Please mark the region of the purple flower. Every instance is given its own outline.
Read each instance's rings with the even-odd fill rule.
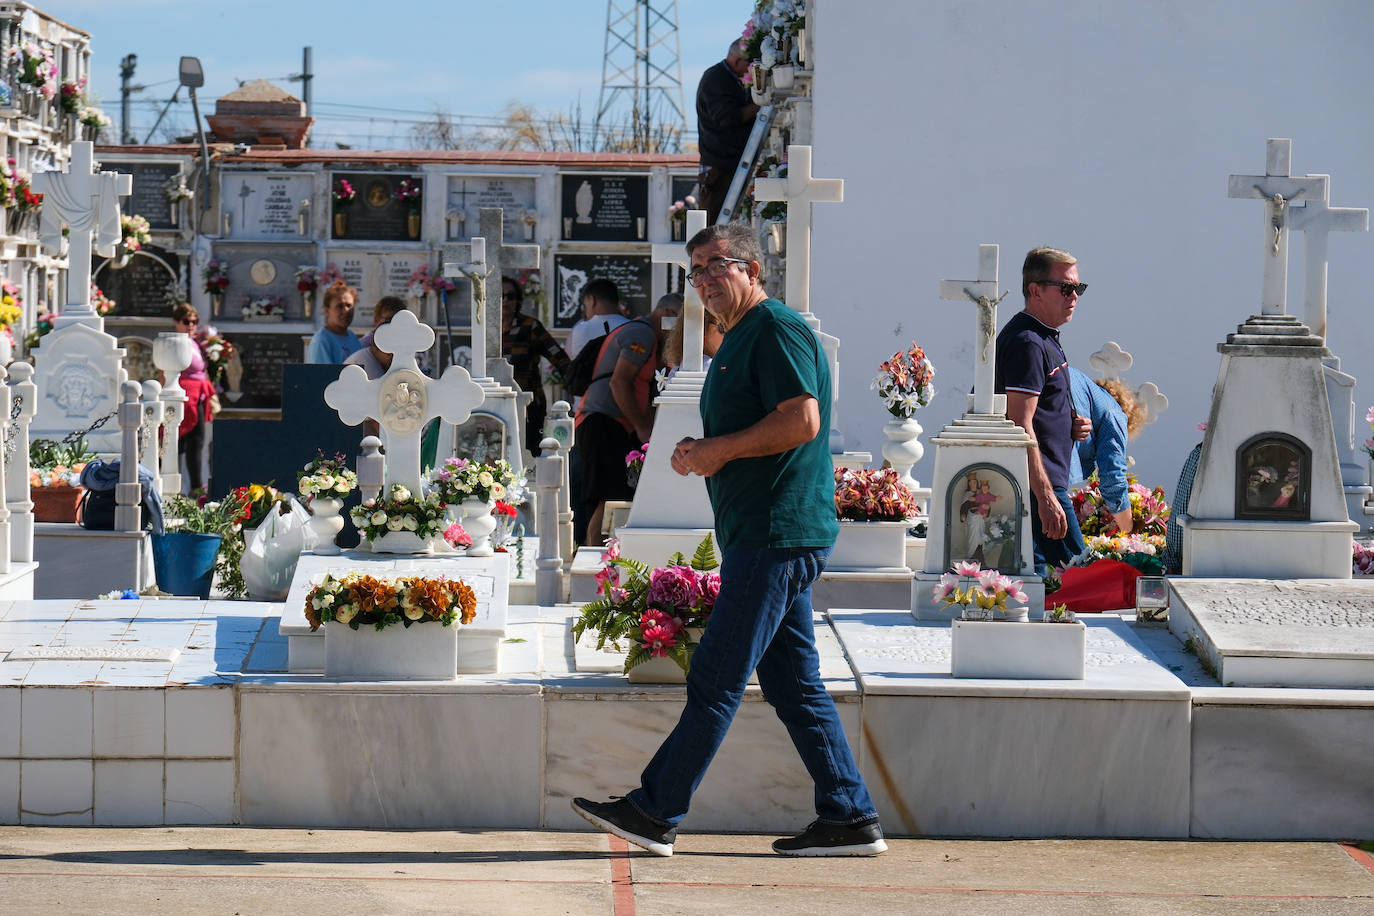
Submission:
[[[699,573],[697,585],[702,598],[707,609],[713,608],[718,596],[720,588],[720,576],[718,572]]]

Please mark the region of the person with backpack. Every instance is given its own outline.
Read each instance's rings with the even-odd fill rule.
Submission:
[[[660,335],[664,318],[679,314],[678,300],[666,296],[645,319],[634,319],[612,330],[599,348],[593,378],[579,404],[575,420],[576,432],[574,448],[581,471],[580,505],[585,529],[575,520],[575,530],[583,533],[581,543],[592,546],[602,545],[601,525],[606,501],[631,499],[634,492],[626,476],[625,455],[649,440],[653,425],[652,386],[658,363]]]
[[[607,334],[630,319],[621,311],[621,299],[617,285],[609,279],[595,279],[586,284],[580,292],[584,318],[571,328],[567,337],[565,350],[575,362],[590,342]],[[589,355],[594,361],[598,348]]]

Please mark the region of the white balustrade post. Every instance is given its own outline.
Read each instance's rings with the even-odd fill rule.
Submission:
[[[558,490],[557,537],[559,552],[564,564],[570,568],[575,550],[573,535],[573,517],[570,492],[570,451],[575,440],[575,424],[570,414],[571,409],[568,402],[560,399],[552,405],[545,427],[548,435],[557,441],[559,453],[564,459],[561,483]]]
[[[11,568],[11,533],[9,521],[10,511],[5,500],[0,500],[0,573],[9,573]],[[8,438],[10,423],[8,412],[0,412],[0,441],[4,441]],[[0,462],[0,493],[5,492],[5,473],[4,462]],[[6,370],[0,366],[0,390],[7,390],[5,383],[7,376]]]
[[[33,558],[34,515],[29,484],[29,465],[30,423],[36,414],[37,390],[32,380],[34,367],[25,361],[10,365],[7,389],[9,396],[5,412],[15,427],[11,439],[3,491],[10,516],[10,557],[17,562],[31,562]]]
[[[139,400],[141,388],[138,382],[126,381],[121,388],[121,399],[118,411],[118,422],[121,432],[120,476],[116,489],[115,530],[136,533],[142,528],[141,509],[141,490],[138,479],[139,454],[138,449],[138,438],[142,415],[142,406]]]
[[[559,510],[558,491],[564,487],[566,461],[561,453],[559,441],[551,436],[540,442],[541,457],[536,460],[536,490],[540,495],[541,530],[557,531]],[[557,537],[540,537],[536,567],[536,601],[540,607],[551,607],[564,601],[563,562]]]
[[[160,383],[151,379],[142,382],[142,406],[143,414],[140,432],[140,454],[148,456],[150,470],[160,468],[159,450],[161,443],[161,434],[164,423],[164,405],[161,399],[162,387]],[[160,495],[165,495],[160,474],[154,473],[154,487]]]

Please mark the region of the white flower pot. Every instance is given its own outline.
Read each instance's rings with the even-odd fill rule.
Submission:
[[[422,538],[414,532],[408,531],[390,531],[371,542],[371,549],[376,552],[398,554],[425,554],[432,553],[432,542]]]
[[[924,429],[914,418],[904,419],[892,419],[885,424],[883,432],[887,440],[883,445],[881,451],[884,458],[898,474],[903,484],[914,490],[919,488],[919,483],[910,474],[911,469],[923,457],[924,447],[918,438]]]
[[[340,514],[343,504],[343,499],[316,496],[311,499],[309,507],[311,514],[309,526],[315,540],[313,551],[316,555],[338,555],[341,549],[335,544],[335,539],[344,526],[344,520]]]
[[[663,657],[654,657],[630,669],[626,676],[628,683],[635,684],[685,685],[686,674],[673,658]],[[694,642],[699,642],[704,632],[704,627],[688,627],[687,631]],[[748,684],[758,684],[756,673],[751,673]]]
[[[355,631],[345,624],[330,622],[324,623],[325,643],[325,677],[336,679],[451,680],[456,679],[458,622],[446,627],[436,621],[427,620],[407,627],[397,623],[378,632],[373,625],[362,625]]]
[[[770,72],[773,85],[780,90],[789,90],[793,88],[795,73],[795,69],[793,65],[778,65],[772,68]]]
[[[906,532],[910,523],[906,521],[861,521],[839,520],[840,532],[827,566],[828,570],[846,570],[901,567],[906,566]]]
[[[1084,679],[1085,642],[1085,625],[1080,621],[1064,623],[994,621],[969,621],[954,619],[952,623],[952,675],[957,678],[988,678],[1078,680]]]
[[[495,519],[491,515],[493,503],[470,497],[459,504],[462,527],[472,540],[472,544],[466,550],[467,555],[473,557],[491,557],[494,552],[490,539],[496,527]]]

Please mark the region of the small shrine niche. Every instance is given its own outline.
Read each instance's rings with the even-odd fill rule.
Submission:
[[[1252,437],[1242,444],[1236,452],[1236,519],[1308,521],[1310,517],[1312,451],[1299,439],[1283,433],[1265,432]]]
[[[1018,574],[1022,567],[1021,521],[1024,511],[1021,493],[1014,479],[996,465],[980,463],[967,466],[952,478],[945,502],[947,513],[945,524],[945,570],[962,561],[976,562],[986,569],[995,568],[1005,574]]]

